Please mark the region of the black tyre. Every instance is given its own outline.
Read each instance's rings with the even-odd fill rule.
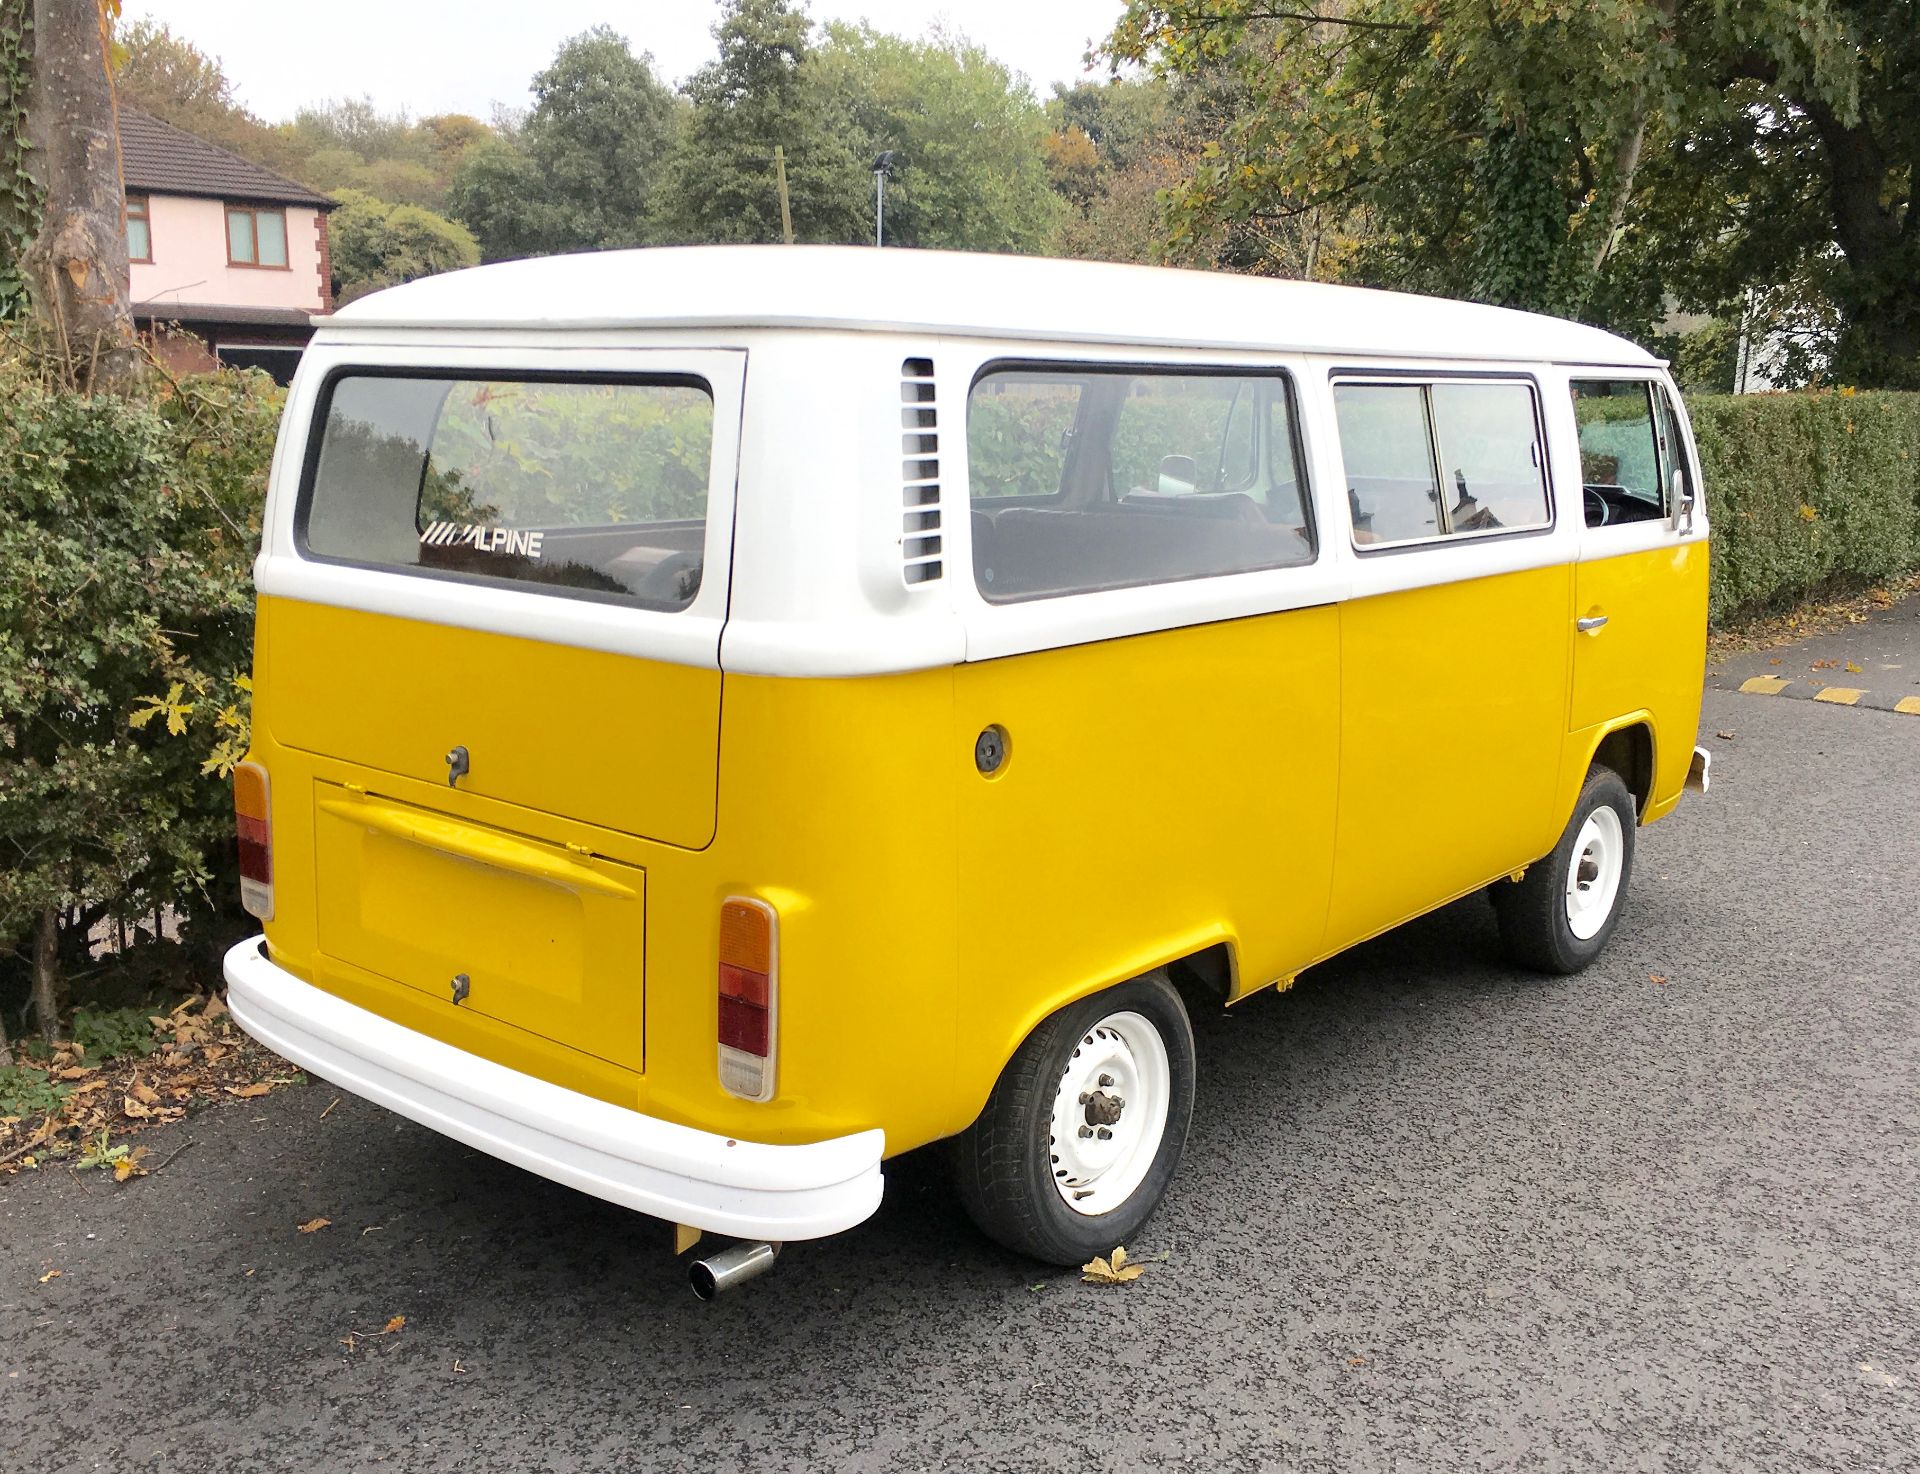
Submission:
[[[1164,972],[1151,973],[1069,1006],[1038,1025],[1004,1069],[978,1121],[955,1141],[953,1160],[958,1191],[972,1219],[1000,1244],[1047,1263],[1076,1266],[1126,1243],[1157,1207],[1177,1167],[1191,1119],[1195,1073],[1193,1036],[1184,1005]]]
[[[1529,868],[1520,881],[1496,883],[1492,891],[1504,950],[1515,963],[1547,973],[1566,975],[1583,970],[1602,951],[1617,925],[1631,876],[1637,825],[1635,802],[1621,778],[1608,767],[1592,768],[1563,835],[1552,853]]]

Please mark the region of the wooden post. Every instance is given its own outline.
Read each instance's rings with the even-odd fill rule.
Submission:
[[[59,915],[57,908],[47,907],[41,912],[33,943],[31,978],[31,995],[42,1039],[50,1048],[57,1040],[63,993],[58,951]]]
[[[784,243],[791,245],[795,240],[792,221],[783,146],[776,144],[774,152],[778,196],[780,207]]]

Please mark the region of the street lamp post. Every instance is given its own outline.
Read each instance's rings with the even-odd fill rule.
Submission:
[[[892,169],[896,155],[894,151],[883,151],[876,157],[872,169],[876,182],[876,211],[875,244],[877,248],[883,245],[884,209],[884,184]]]

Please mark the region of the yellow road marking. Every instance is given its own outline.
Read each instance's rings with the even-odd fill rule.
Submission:
[[[1777,694],[1792,683],[1787,679],[1762,676],[1755,676],[1744,681],[1739,689],[1742,693],[1753,694]]]
[[[1920,696],[1912,696],[1903,698],[1896,702],[1893,709],[1897,712],[1920,715]]]
[[[1866,692],[1861,689],[1832,686],[1816,692],[1813,700],[1850,706],[1856,704]]]

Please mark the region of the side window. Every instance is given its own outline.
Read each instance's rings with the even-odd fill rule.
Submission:
[[[1283,376],[1088,369],[996,371],[981,376],[970,393],[967,418],[975,580],[984,598],[1000,603],[1311,563],[1316,543],[1304,512],[1289,385]]]
[[[1658,519],[1666,512],[1662,469],[1661,436],[1655,426],[1653,385],[1643,380],[1573,380],[1571,390],[1581,452],[1585,518],[1589,527]],[[1669,431],[1665,438],[1677,445]]]
[[[1355,541],[1360,544],[1398,542],[1438,536],[1443,525],[1423,386],[1412,384],[1336,384],[1334,398]]]
[[[1430,392],[1448,504],[1448,532],[1455,534],[1546,526],[1549,521],[1544,468],[1533,389],[1520,382],[1438,382]]]

